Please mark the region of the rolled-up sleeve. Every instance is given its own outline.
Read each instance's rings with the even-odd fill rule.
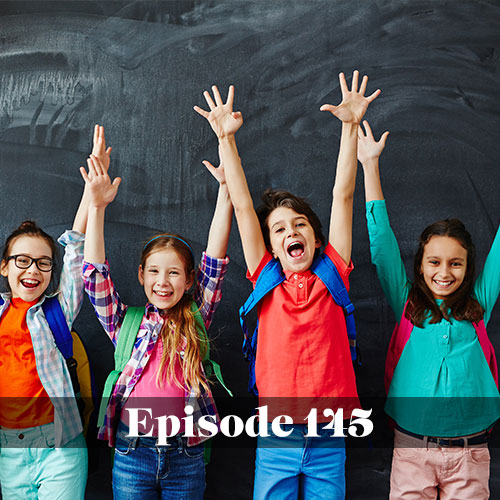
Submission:
[[[72,325],[81,308],[83,300],[83,282],[81,272],[83,257],[85,234],[72,230],[67,230],[59,237],[58,241],[65,249],[59,287],[57,296],[69,327]]]
[[[115,288],[109,270],[109,266],[107,262],[103,264],[84,262],[82,272],[86,292],[92,304],[98,319],[111,340],[116,345],[118,331],[126,311],[127,306],[123,304],[118,293]]]
[[[194,299],[199,308],[207,330],[212,322],[214,313],[221,299],[222,295],[221,289],[222,285],[229,261],[229,256],[222,259],[210,257],[204,252],[203,252],[197,276],[197,287],[194,295]]]

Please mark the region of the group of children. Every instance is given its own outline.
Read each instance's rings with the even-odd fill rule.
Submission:
[[[353,199],[358,159],[364,170],[370,250],[382,286],[398,321],[388,357],[386,413],[395,421],[395,444],[391,475],[390,499],[487,499],[489,495],[489,432],[500,415],[500,400],[496,377],[496,362],[484,329],[500,291],[500,235],[496,237],[481,274],[474,280],[474,246],[462,223],[454,218],[434,223],[423,231],[415,260],[413,282],[408,279],[389,222],[381,187],[378,164],[388,133],[376,142],[367,121],[360,125],[368,107],[381,91],[365,96],[368,78],[354,71],[350,90],[342,72],[339,77],[342,101],[338,106],[326,104],[320,107],[341,121],[342,129],[327,242],[319,220],[306,201],[286,191],[268,190],[263,197],[264,204],[255,211],[235,142],[235,135],[244,122],[241,113],[233,111],[234,86],[224,103],[216,86],[204,94],[209,110],[194,107],[209,123],[218,138],[220,166],[204,163],[220,185],[206,249],[199,263],[185,237],[170,233],[155,235],[144,245],[137,276],[148,300],[137,321],[132,352],[112,391],[98,435],[115,448],[112,483],[115,499],[203,499],[205,485],[204,436],[200,429],[186,438],[183,425],[164,447],[157,444],[158,428],[138,436],[130,435],[128,409],[144,407],[143,400],[160,402],[152,411],[182,418],[188,405],[195,416],[208,415],[219,421],[211,391],[207,365],[209,345],[206,333],[221,298],[221,289],[229,260],[226,254],[234,209],[248,271],[247,277],[257,291],[271,275],[276,282],[258,298],[259,329],[255,363],[255,384],[262,402],[274,397],[335,401],[347,420],[359,405],[344,309],[328,285],[333,275],[348,290],[351,261]],[[84,288],[104,329],[115,347],[133,309],[122,302],[112,280],[104,242],[105,209],[117,195],[120,179],[111,180],[108,172],[111,148],[106,148],[103,127],[95,126],[93,151],[81,173],[86,187],[72,228],[58,240],[66,247],[59,285],[54,293],[56,249],[55,241],[32,222],[24,222],[6,240],[0,270],[10,289],[0,297],[0,481],[3,499],[84,499],[87,459],[79,414],[65,360],[56,347],[42,305],[52,293],[56,296],[69,327],[80,310]],[[316,438],[306,434],[305,409],[296,407],[286,439],[269,428],[267,436],[258,438],[254,487],[254,499],[341,499],[345,497],[345,449],[343,437],[333,437],[325,425],[332,419],[318,415]]]

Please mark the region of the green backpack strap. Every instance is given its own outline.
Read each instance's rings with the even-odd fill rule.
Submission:
[[[114,370],[110,372],[106,380],[99,410],[98,421],[98,427],[103,425],[107,407],[115,385],[119,377],[125,366],[131,357],[133,348],[145,311],[145,307],[136,307],[128,306],[119,334],[114,354],[115,364]]]
[[[203,319],[196,303],[193,301],[191,305],[191,310],[193,313],[197,326],[198,331],[200,332],[206,345],[206,350],[205,355],[202,361],[206,372],[207,378],[209,378],[214,374],[218,381],[231,397],[233,396],[232,392],[228,389],[223,380],[220,365],[210,358],[210,343]]]

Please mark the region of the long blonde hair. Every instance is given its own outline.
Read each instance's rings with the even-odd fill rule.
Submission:
[[[160,335],[163,345],[163,352],[156,380],[158,385],[163,386],[166,380],[172,381],[177,387],[189,391],[194,390],[196,395],[209,389],[208,383],[204,376],[201,364],[208,350],[208,342],[206,337],[198,332],[195,316],[191,308],[193,300],[192,295],[186,291],[177,304],[168,310]],[[173,249],[183,262],[186,277],[192,276],[194,272],[194,257],[190,247],[183,238],[175,234],[162,234],[152,239],[145,245],[141,257],[141,266],[144,271],[147,259],[152,254],[162,250]],[[176,357],[181,348],[184,352],[181,364],[184,377],[184,381],[178,379],[175,372]]]

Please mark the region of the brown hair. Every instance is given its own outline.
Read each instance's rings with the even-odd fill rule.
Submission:
[[[203,374],[201,363],[208,349],[208,343],[206,337],[199,334],[193,312],[191,308],[193,300],[191,293],[185,292],[180,301],[168,310],[168,315],[160,333],[164,348],[157,377],[158,386],[162,386],[165,380],[170,380],[180,388],[195,391],[198,396],[201,392],[201,388],[208,390],[208,384]],[[150,255],[161,250],[173,249],[183,262],[186,277],[194,276],[194,257],[191,249],[181,236],[174,234],[161,234],[151,240],[145,245],[141,257],[140,265],[144,271],[147,259]],[[175,369],[176,355],[186,340],[186,345],[184,349],[184,356],[181,364],[184,376],[184,384],[176,378]]]
[[[449,319],[447,311],[450,310],[450,315],[458,321],[467,320],[475,323],[482,319],[484,312],[480,304],[473,296],[473,292],[475,269],[475,249],[470,234],[465,228],[464,224],[459,219],[447,219],[436,222],[425,228],[420,237],[418,249],[414,259],[414,280],[410,290],[408,304],[405,315],[415,326],[422,327],[424,320],[430,316],[430,323],[439,323],[443,318]],[[467,252],[466,270],[463,282],[457,290],[443,301],[443,308],[438,306],[421,273],[421,267],[425,246],[433,236],[443,236],[454,238]]]
[[[271,213],[278,207],[284,207],[292,209],[297,213],[306,216],[314,231],[316,239],[321,242],[321,246],[325,244],[325,238],[323,234],[321,222],[306,200],[291,193],[283,190],[277,190],[270,188],[263,193],[262,197],[263,205],[259,206],[256,211],[260,224],[266,247],[270,250],[270,237],[268,223],[268,219]],[[315,257],[319,253],[320,249],[318,247],[315,252]]]
[[[52,252],[52,259],[54,263],[51,278],[49,285],[55,290],[58,284],[58,277],[56,271],[55,273],[58,254],[58,248],[53,238],[39,227],[34,221],[26,220],[21,223],[6,239],[2,255],[2,264],[6,263],[7,259],[10,255],[11,248],[16,239],[22,236],[36,237],[44,240],[50,248]]]

